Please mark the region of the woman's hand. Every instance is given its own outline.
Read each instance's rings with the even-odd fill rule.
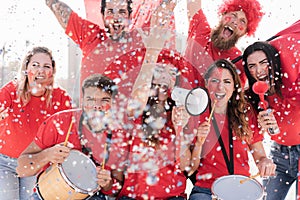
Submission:
[[[270,159],[265,157],[261,159],[260,159],[258,163],[257,164],[258,169],[261,177],[263,177],[274,176],[275,174],[276,166],[277,165],[273,163],[272,159]]]
[[[274,129],[272,130],[276,133],[272,133],[274,134],[278,133],[280,132],[279,127],[277,123],[276,119],[273,113],[274,113],[274,110],[268,109],[266,110],[259,112],[258,117],[258,122],[261,127],[262,131],[266,131],[270,129]]]
[[[201,146],[204,142],[207,136],[210,131],[210,127],[211,127],[210,123],[208,121],[204,121],[206,122],[201,123],[197,130],[197,143],[201,144]]]
[[[172,112],[172,120],[175,130],[179,130],[178,129],[179,126],[184,127],[186,126],[190,117],[190,116],[186,110],[184,106],[174,106]]]

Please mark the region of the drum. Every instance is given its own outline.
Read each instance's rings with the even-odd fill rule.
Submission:
[[[99,189],[97,182],[97,174],[96,167],[92,160],[90,159],[84,154],[79,151],[75,150],[71,150],[69,155],[63,163],[57,165],[53,165],[46,169],[38,178],[37,189],[38,193],[44,200],[48,200],[59,199],[63,200],[84,199],[93,194]]]
[[[257,180],[253,179],[248,180],[242,183],[239,182],[249,177],[238,175],[227,175],[229,176],[224,176],[219,178],[215,180],[212,186],[213,199],[220,200],[258,200],[263,198],[264,191],[262,186]]]

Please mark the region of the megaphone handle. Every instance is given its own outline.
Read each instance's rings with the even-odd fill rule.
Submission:
[[[260,101],[259,103],[259,107],[260,107],[264,110],[266,110],[268,106],[266,102],[267,101]]]
[[[261,105],[264,110],[266,110],[268,106],[268,103],[267,102],[264,98],[264,94],[259,94],[259,96],[260,100],[259,105]]]

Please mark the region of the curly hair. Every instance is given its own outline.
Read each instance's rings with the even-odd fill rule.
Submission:
[[[246,16],[248,21],[247,28],[247,34],[248,36],[252,36],[256,30],[258,25],[261,20],[264,13],[262,12],[262,8],[260,4],[257,0],[225,0],[224,2],[219,8],[218,14],[222,15],[229,12],[238,11],[242,11],[244,12]]]
[[[232,76],[234,83],[234,90],[232,95],[228,102],[227,110],[227,114],[229,117],[228,121],[229,119],[230,125],[232,130],[234,130],[236,134],[240,139],[245,140],[249,142],[252,138],[252,132],[249,127],[248,120],[248,116],[249,108],[250,110],[249,104],[244,97],[244,93],[242,89],[241,82],[235,66],[233,63],[228,60],[224,59],[221,59],[216,61],[209,67],[204,76],[204,78],[207,82],[210,77],[212,73],[216,68],[220,68],[227,69],[230,73]]]

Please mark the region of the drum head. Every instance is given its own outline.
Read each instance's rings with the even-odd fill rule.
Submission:
[[[61,165],[61,168],[63,172],[66,177],[75,187],[75,189],[79,189],[84,191],[88,193],[89,192],[93,192],[98,188],[97,179],[97,174],[96,167],[92,160],[90,159],[84,154],[76,150],[72,150],[69,155],[66,159]]]
[[[230,175],[228,176],[224,176],[219,178],[215,180],[212,186],[212,192],[218,199],[227,200],[257,200],[262,198],[263,194],[263,189],[260,183],[258,182],[254,179],[252,179],[243,183],[240,183],[241,180],[243,180],[247,178],[246,176],[238,175]]]

